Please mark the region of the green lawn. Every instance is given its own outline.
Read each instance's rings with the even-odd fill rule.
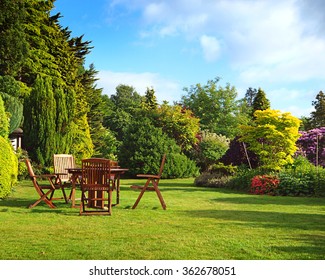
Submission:
[[[213,260],[291,259],[299,260],[312,259],[325,259],[325,198],[279,197],[250,195],[223,189],[201,188],[193,186],[193,179],[162,180],[160,184],[161,190],[167,205],[167,211],[162,210],[155,192],[146,192],[135,211],[131,208],[139,193],[128,187],[142,180],[122,180],[120,206],[113,207],[113,216],[79,216],[79,209],[74,209],[62,202],[57,202],[58,209],[51,209],[43,203],[32,209],[27,209],[28,205],[38,199],[30,181],[24,181],[17,186],[11,196],[5,200],[0,201],[0,220],[1,224],[0,251],[0,259],[21,260],[25,259],[68,260],[93,259],[131,260],[138,259],[169,260],[182,259]]]

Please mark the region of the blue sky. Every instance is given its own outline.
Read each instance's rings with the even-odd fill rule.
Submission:
[[[325,91],[325,1],[319,0],[163,0],[56,0],[53,12],[60,12],[62,16],[60,22],[63,27],[68,27],[74,36],[84,35],[84,40],[92,41],[93,49],[87,57],[86,67],[93,62],[98,72],[98,87],[103,88],[103,93],[109,95],[114,94],[117,85],[126,84],[134,87],[142,96],[147,87],[154,87],[159,102],[166,100],[170,102],[179,101],[184,93],[183,88],[199,83],[203,84],[216,77],[221,77],[220,85],[224,86],[228,83],[237,89],[238,98],[242,98],[248,88],[262,88],[271,102],[271,107],[286,112],[290,112],[297,117],[308,116],[313,109],[312,103],[320,90]]]

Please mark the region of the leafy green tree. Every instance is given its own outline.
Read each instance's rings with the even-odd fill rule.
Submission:
[[[156,118],[154,122],[156,127],[161,127],[164,133],[165,133],[171,138],[175,139],[176,143],[180,146],[183,152],[189,151],[194,146],[197,141],[197,137],[196,137],[199,132],[199,119],[194,116],[191,110],[187,109],[183,109],[180,105],[173,105],[163,104],[157,108],[157,113]]]
[[[103,109],[106,113],[104,118],[103,125],[107,128],[114,132],[116,137],[118,141],[124,141],[124,133],[127,129],[135,115],[140,111],[144,112],[142,107],[143,97],[137,93],[133,87],[126,85],[120,85],[116,87],[116,94],[111,95],[110,99],[105,101],[105,106]]]
[[[312,102],[312,106],[313,105],[315,110],[312,113],[311,111],[311,116],[310,121],[313,127],[311,128],[316,128],[325,127],[325,94],[321,91],[317,94],[316,99],[316,100]]]
[[[135,88],[131,86],[121,84],[121,85],[117,86],[116,89],[116,93],[113,95],[111,95],[111,99],[114,105],[115,109],[119,109],[124,111],[132,115],[142,107],[141,105],[142,105],[143,98],[140,94],[136,92]]]
[[[254,115],[255,117],[255,121],[253,125],[241,126],[241,141],[249,144],[249,149],[258,155],[261,164],[261,168],[267,170],[280,170],[285,165],[293,162],[292,157],[296,150],[297,150],[296,143],[300,135],[298,130],[300,124],[300,120],[289,113],[282,113],[277,110],[265,109],[267,110],[257,110]]]
[[[198,84],[189,88],[184,88],[188,95],[182,97],[182,103],[186,109],[187,108],[193,111],[194,115],[200,119],[200,126],[202,130],[208,130],[211,132],[224,135],[231,139],[239,133],[238,126],[241,124],[246,123],[246,116],[243,116],[241,110],[240,101],[236,100],[237,96],[237,92],[235,88],[227,84],[225,88],[217,85],[219,78],[208,81],[206,85],[202,85]]]

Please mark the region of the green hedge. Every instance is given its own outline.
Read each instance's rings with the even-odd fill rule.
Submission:
[[[18,161],[12,146],[8,140],[0,136],[0,198],[3,198],[9,195],[11,191],[13,186],[16,182],[17,181],[18,167]]]

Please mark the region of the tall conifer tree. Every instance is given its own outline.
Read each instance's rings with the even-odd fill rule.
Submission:
[[[54,94],[52,89],[51,78],[47,76],[44,77],[38,76],[33,87],[30,98],[27,100],[24,108],[25,112],[24,131],[29,131],[24,136],[25,144],[31,158],[37,162],[41,163],[43,165],[50,165],[52,160],[53,153],[56,153],[56,145],[57,145],[55,136],[56,108],[56,103],[54,98]]]
[[[253,100],[252,106],[253,108],[253,113],[258,110],[263,110],[270,109],[270,102],[267,98],[265,92],[260,88],[259,88]]]
[[[316,99],[316,100],[312,102],[313,107],[314,106],[315,109],[316,110],[311,113],[311,121],[313,128],[325,127],[325,94],[321,91],[317,94]]]

